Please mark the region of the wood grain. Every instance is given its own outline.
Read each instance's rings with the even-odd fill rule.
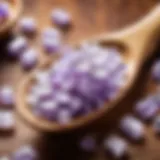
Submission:
[[[147,13],[158,1],[150,0],[151,1],[141,0],[78,0],[25,0],[24,2],[25,6],[24,15],[30,15],[36,18],[38,22],[39,32],[45,27],[51,25],[49,15],[52,8],[62,7],[70,11],[73,17],[73,26],[65,35],[66,40],[70,42],[78,41],[100,33],[114,31],[134,22]],[[77,149],[76,145],[77,139],[87,131],[94,131],[98,135],[100,134],[102,137],[115,130],[118,120],[125,114],[131,111],[135,102],[139,97],[144,95],[148,84],[147,80],[149,68],[152,62],[151,59],[143,68],[140,77],[132,90],[125,100],[120,103],[116,108],[106,115],[106,118],[90,127],[83,130],[74,131],[73,133],[68,133],[61,135],[44,135],[31,128],[17,116],[17,124],[15,130],[11,135],[5,136],[0,134],[0,154],[10,153],[23,144],[30,143],[34,145],[39,149],[40,159],[49,160],[54,159],[58,160],[69,159],[86,159],[97,160],[110,159],[103,153],[101,146],[98,152],[92,155],[84,154]],[[146,125],[146,139],[145,144],[134,144],[130,143],[130,160],[160,160],[160,151],[159,140],[154,135],[149,125]],[[11,61],[6,55],[6,50],[5,48],[6,44],[1,44],[1,51],[0,70],[1,75],[0,80],[1,84],[10,84],[14,86],[18,85],[18,84],[25,73],[21,69],[17,61]],[[34,46],[38,46],[37,39],[30,40]]]

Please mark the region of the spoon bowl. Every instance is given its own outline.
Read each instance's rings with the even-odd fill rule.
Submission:
[[[127,65],[127,75],[126,79],[125,84],[120,90],[116,97],[98,110],[92,112],[87,115],[77,118],[73,119],[69,124],[65,125],[60,125],[55,122],[51,122],[49,121],[34,115],[27,104],[25,99],[29,88],[32,84],[35,71],[30,74],[26,76],[19,86],[17,91],[16,100],[16,104],[18,113],[28,122],[33,126],[43,132],[59,132],[68,131],[89,124],[94,121],[100,118],[105,114],[112,108],[118,104],[121,99],[123,99],[133,84],[144,61],[149,57],[152,50],[155,45],[155,41],[159,32],[158,28],[160,27],[160,6],[157,6],[152,12],[139,22],[121,31],[110,34],[104,34],[97,37],[92,38],[89,40],[82,41],[75,46],[79,46],[84,43],[94,43],[102,45],[109,45],[111,44],[117,46],[122,46],[121,54],[124,60]],[[57,60],[58,57],[53,60],[47,60],[37,67],[41,69],[48,67],[52,63]]]

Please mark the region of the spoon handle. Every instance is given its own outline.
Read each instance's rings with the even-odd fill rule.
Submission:
[[[156,39],[158,34],[159,36],[160,28],[160,4],[156,6],[148,15],[138,22],[120,31],[109,34],[105,34],[100,36],[99,38],[95,38],[96,42],[97,40],[100,42],[110,41],[114,43],[117,42],[121,44],[123,44],[129,48],[129,52],[134,56],[138,58],[145,59],[149,57],[145,55],[147,51],[154,46],[151,45],[155,44],[155,37]]]

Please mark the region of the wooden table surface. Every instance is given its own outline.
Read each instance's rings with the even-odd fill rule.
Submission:
[[[49,20],[49,14],[52,8],[57,7],[62,7],[68,10],[71,14],[73,18],[73,27],[65,34],[65,38],[70,42],[78,41],[104,32],[108,32],[123,28],[125,26],[134,22],[145,15],[157,2],[156,0],[25,0],[24,11],[24,15],[29,15],[35,17],[38,22],[39,30],[47,26],[51,25]],[[16,116],[17,124],[15,130],[12,134],[6,135],[0,134],[0,154],[7,154],[13,152],[15,149],[24,144],[34,144],[39,150],[40,159],[49,160],[53,160],[72,159],[76,160],[81,159],[102,159],[110,160],[104,153],[102,148],[100,147],[96,153],[91,155],[80,152],[76,146],[78,136],[79,137],[88,131],[93,132],[102,137],[115,130],[118,120],[125,114],[131,111],[135,101],[147,91],[149,90],[148,79],[148,72],[153,60],[150,60],[143,68],[140,77],[126,99],[121,102],[116,108],[108,113],[105,118],[97,123],[87,128],[64,134],[58,135],[45,135],[38,132],[27,124],[18,116]],[[130,153],[129,159],[134,160],[160,160],[160,148],[159,141],[152,131],[150,125],[146,125],[146,139],[144,144],[136,144],[130,143]],[[25,73],[21,69],[17,61],[10,61],[5,55],[1,55],[0,72],[0,80],[1,84],[10,84],[14,86],[18,85],[18,84]],[[37,45],[37,40],[32,40],[33,44]]]

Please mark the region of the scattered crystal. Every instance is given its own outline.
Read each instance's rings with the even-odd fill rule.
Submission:
[[[9,44],[8,49],[9,55],[13,57],[16,57],[23,53],[25,50],[26,48],[27,50],[28,44],[27,40],[23,37],[16,37],[16,38],[12,40]]]
[[[2,22],[9,17],[10,8],[8,3],[4,2],[0,2],[0,21]]]
[[[123,157],[127,154],[128,150],[128,147],[127,142],[120,137],[115,135],[112,135],[110,136],[104,140],[104,146],[105,150],[111,154],[114,158],[118,159]]]
[[[82,137],[81,142],[80,140],[79,146],[82,150],[87,152],[91,152],[95,151],[96,147],[97,147],[97,143],[95,138],[92,136],[84,136],[86,137]]]
[[[60,31],[54,28],[53,28],[47,27],[49,28],[45,28],[42,33],[42,39],[60,39],[61,38],[61,34]]]
[[[160,60],[157,61],[153,64],[152,71],[151,70],[152,77],[155,81],[159,82],[160,80]]]
[[[20,57],[20,61],[21,65],[24,69],[31,69],[37,64],[38,60],[38,54],[36,50],[32,49],[30,49],[26,50]]]
[[[51,14],[51,20],[57,25],[61,27],[67,26],[70,25],[71,21],[71,18],[69,13],[63,9],[57,8],[58,9],[54,9]]]
[[[137,103],[135,107],[135,111],[137,115],[141,118],[145,120],[151,119],[152,118],[157,114],[158,110],[159,109],[155,99],[152,97],[148,97],[144,99]]]
[[[14,93],[12,87],[8,86],[3,86],[0,90],[0,103],[3,105],[8,106],[12,106],[14,103]]]
[[[37,154],[34,148],[28,145],[24,146],[23,146],[18,149],[18,150],[13,153],[12,160],[37,160]]]
[[[14,128],[15,122],[14,118],[13,113],[14,112],[10,111],[5,110],[7,111],[1,110],[0,113],[0,130],[12,130]]]
[[[35,19],[31,17],[26,17],[22,18],[19,22],[19,27],[20,31],[26,34],[30,34],[28,35],[33,34],[35,33],[37,29],[37,25]]]
[[[160,115],[159,115],[155,117],[153,121],[153,128],[155,132],[159,134],[160,132]]]
[[[122,119],[120,122],[120,128],[123,133],[127,136],[133,140],[139,140],[143,139],[144,135],[144,126],[139,120],[132,116],[128,115],[129,116],[126,116],[123,118]]]
[[[45,38],[42,40],[42,44],[44,49],[47,53],[53,53],[57,52],[60,47],[61,41],[60,43],[60,39],[54,38]]]

